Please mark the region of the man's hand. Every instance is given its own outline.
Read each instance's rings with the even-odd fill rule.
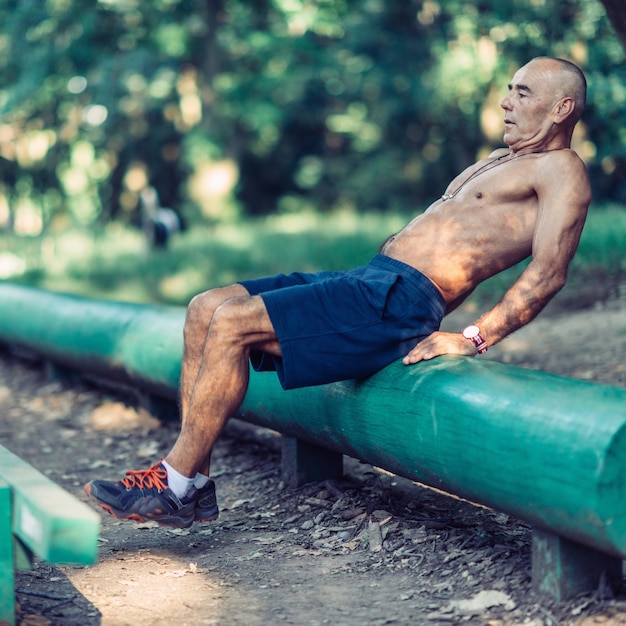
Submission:
[[[450,354],[473,356],[477,354],[476,348],[472,342],[464,337],[461,333],[450,333],[437,331],[433,333],[423,340],[404,357],[403,362],[406,366],[424,360],[429,360],[441,355]]]

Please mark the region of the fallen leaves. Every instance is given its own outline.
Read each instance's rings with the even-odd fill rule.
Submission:
[[[458,600],[452,600],[449,606],[461,613],[471,615],[478,615],[482,614],[492,607],[501,606],[507,611],[511,611],[515,608],[516,604],[508,594],[501,591],[492,590],[482,590],[470,599]]]
[[[91,412],[90,419],[91,427],[95,430],[100,431],[129,432],[139,430],[157,430],[160,426],[160,422],[143,409],[137,409],[128,406],[120,402],[105,402]]]

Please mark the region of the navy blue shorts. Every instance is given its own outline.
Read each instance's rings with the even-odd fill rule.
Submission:
[[[418,342],[438,329],[445,311],[445,300],[431,281],[412,267],[383,255],[376,255],[368,265],[350,270],[313,273],[297,273],[240,281],[251,295],[261,295],[278,338],[283,357],[276,357],[260,351],[252,351],[251,362],[255,370],[276,370],[282,387],[288,389],[368,376],[407,354]]]

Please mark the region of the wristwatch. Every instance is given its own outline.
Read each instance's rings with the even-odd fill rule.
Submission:
[[[488,350],[488,346],[486,342],[482,336],[481,336],[479,327],[475,325],[470,325],[463,330],[462,333],[465,338],[473,342],[477,350],[477,354],[482,354]]]

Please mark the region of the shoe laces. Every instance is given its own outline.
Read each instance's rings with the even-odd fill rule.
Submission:
[[[168,488],[167,481],[167,471],[159,462],[146,470],[130,470],[126,472],[127,478],[122,479],[120,482],[127,489],[137,488],[144,489],[156,488],[160,492],[164,491]]]

